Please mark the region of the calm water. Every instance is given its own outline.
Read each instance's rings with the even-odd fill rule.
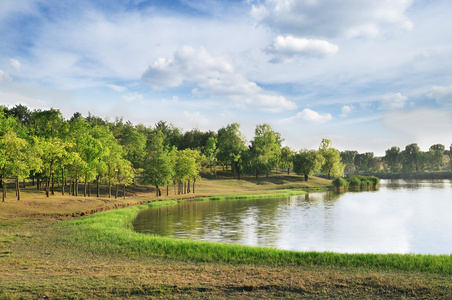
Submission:
[[[452,180],[436,180],[414,181],[395,180],[383,181],[379,191],[338,193],[334,192],[311,193],[307,195],[286,198],[268,199],[199,202],[190,201],[167,207],[149,209],[140,213],[133,225],[136,231],[150,234],[189,239],[274,247],[282,249],[305,251],[329,251],[355,253],[397,253],[452,254]]]

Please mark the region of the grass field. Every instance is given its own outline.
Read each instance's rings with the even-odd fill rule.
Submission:
[[[226,198],[241,195],[286,193],[286,190],[311,188],[322,189],[330,185],[329,181],[316,178],[304,183],[299,177],[279,174],[258,180],[247,178],[240,181],[228,178],[204,179],[196,183],[196,194],[175,195],[173,190],[169,191],[170,195],[155,199],[153,190],[142,188],[131,189],[126,199],[63,196],[57,195],[48,198],[42,193],[28,186],[23,192],[21,201],[16,201],[13,192],[0,206],[0,299],[85,298],[130,298],[199,299],[308,298],[369,298],[448,299],[452,293],[452,258],[448,256],[404,255],[350,255],[331,253],[310,253],[282,251],[273,249],[176,240],[131,232],[130,223],[140,209],[149,205],[170,205],[165,201],[199,197]]]

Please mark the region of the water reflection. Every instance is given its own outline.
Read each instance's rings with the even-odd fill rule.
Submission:
[[[135,231],[171,237],[273,247],[284,249],[310,251],[362,252],[383,253],[421,253],[448,254],[452,252],[452,238],[450,238],[452,203],[451,180],[411,181],[390,180],[382,182],[382,186],[378,191],[341,193],[333,192],[312,193],[288,198],[202,202],[192,201],[184,202],[174,206],[150,209],[142,212],[134,223]]]

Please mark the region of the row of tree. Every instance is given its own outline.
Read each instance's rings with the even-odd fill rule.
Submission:
[[[20,197],[19,182],[25,178],[32,178],[37,180],[39,186],[43,183],[47,195],[54,193],[54,182],[63,183],[63,192],[65,183],[69,181],[72,194],[78,195],[80,181],[84,184],[84,195],[91,193],[90,183],[96,183],[98,195],[100,182],[108,184],[108,194],[111,198],[111,188],[116,184],[116,197],[119,185],[127,186],[137,179],[142,183],[155,185],[157,195],[161,195],[161,188],[176,183],[178,193],[192,192],[202,166],[209,168],[215,175],[218,166],[228,169],[238,180],[243,173],[252,174],[257,178],[263,174],[267,174],[276,168],[292,170],[308,179],[312,175],[322,172],[327,178],[343,176],[344,172],[377,172],[381,171],[396,172],[411,172],[442,169],[447,162],[452,151],[446,150],[443,145],[433,145],[428,152],[422,152],[416,144],[409,144],[404,151],[395,146],[387,150],[383,158],[376,157],[370,152],[361,154],[356,151],[340,151],[334,148],[329,140],[323,139],[318,150],[301,150],[296,152],[287,146],[282,147],[282,136],[267,124],[257,125],[253,139],[248,142],[240,131],[240,124],[233,123],[223,127],[216,131],[202,132],[196,129],[184,133],[171,124],[161,121],[152,127],[141,124],[135,125],[117,118],[114,122],[88,114],[87,118],[76,112],[69,120],[64,120],[59,110],[30,110],[21,104],[12,108],[0,107],[0,170],[3,183],[8,178],[16,178],[16,191]]]
[[[164,135],[158,128],[153,129],[142,126],[134,126],[121,120],[110,122],[91,116],[84,118],[77,113],[69,120],[64,120],[60,111],[54,109],[29,111],[25,106],[18,105],[11,109],[0,107],[0,167],[3,201],[6,196],[7,178],[15,178],[16,195],[20,200],[20,182],[26,178],[36,179],[38,188],[44,187],[47,195],[54,194],[55,182],[62,185],[62,191],[64,195],[68,181],[72,195],[78,195],[80,181],[85,185],[83,195],[91,195],[91,183],[96,181],[98,197],[101,182],[108,184],[108,197],[112,196],[112,186],[116,184],[116,196],[117,198],[119,185],[127,186],[131,184],[136,174],[141,174],[139,178],[145,183],[154,184],[159,195],[161,186],[171,183],[179,183],[179,192],[191,192],[187,182],[200,176],[201,154],[198,150],[180,150],[164,145]],[[154,171],[157,164],[158,172]]]
[[[439,171],[447,169],[452,171],[452,144],[449,150],[446,150],[444,145],[440,144],[435,144],[430,147],[428,151],[421,151],[417,143],[407,145],[403,151],[397,146],[392,147],[385,152],[385,156],[381,157],[376,157],[373,152],[359,153],[356,151],[347,150],[340,153],[342,161],[345,165],[345,172],[349,173],[358,172],[390,172],[394,173],[405,172],[409,173],[412,172]]]

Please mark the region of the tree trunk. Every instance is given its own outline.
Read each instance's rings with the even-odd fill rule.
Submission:
[[[287,174],[290,175],[290,168],[287,169]]]
[[[166,194],[168,197],[169,193],[169,185],[167,185],[167,187],[166,191],[168,192]]]
[[[2,201],[3,203],[6,197],[6,185],[7,187],[6,177],[3,176],[2,179]]]
[[[119,184],[116,184],[115,199],[119,198],[118,197]]]
[[[19,178],[18,177],[16,178],[17,184],[17,200],[20,200],[20,194],[21,190],[20,192]]]
[[[54,194],[54,173],[52,173],[51,176],[52,180],[51,193],[53,196]]]
[[[62,181],[62,195],[66,194],[65,193],[65,183],[64,172],[64,168],[61,169]]]
[[[190,181],[188,178],[187,185],[187,193],[190,193]]]
[[[87,182],[86,177],[85,175],[84,186],[84,197],[86,197],[87,191]]]
[[[305,181],[307,182],[308,180],[308,176],[306,173],[304,176]]]
[[[123,199],[127,198],[126,197],[126,187],[124,183],[123,188]]]
[[[108,183],[109,184],[108,189],[108,198],[111,198],[111,190],[112,184],[110,179]]]
[[[49,197],[50,193],[49,188],[50,183],[50,179],[49,176],[47,176],[45,182],[46,197]]]
[[[88,197],[91,197],[91,191],[90,182],[88,182]]]
[[[194,178],[193,181],[193,193],[195,193],[195,186],[196,178]]]
[[[79,188],[79,182],[77,177],[75,180],[75,195],[78,196]]]
[[[100,176],[97,176],[97,197],[101,196],[100,195]]]

